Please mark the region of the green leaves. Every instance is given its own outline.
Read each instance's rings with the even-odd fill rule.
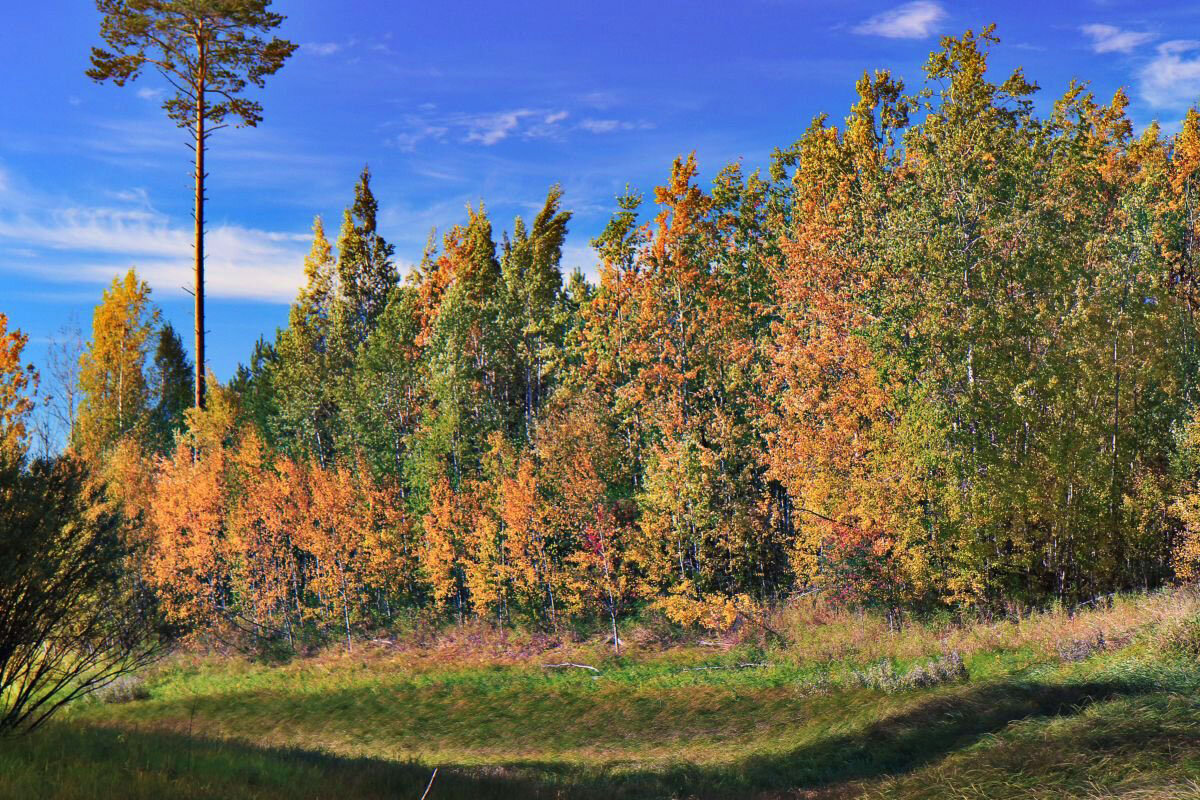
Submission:
[[[162,103],[169,116],[182,127],[193,127],[199,113],[213,126],[220,126],[230,117],[240,126],[256,126],[262,119],[262,104],[241,95],[249,84],[261,88],[266,78],[278,71],[299,45],[275,37],[268,40],[260,36],[277,28],[285,17],[269,11],[271,0],[97,0],[97,8],[103,16],[100,34],[108,49],[93,48],[88,76],[97,82],[111,81],[119,86],[138,78],[147,65],[156,70],[175,90]]]

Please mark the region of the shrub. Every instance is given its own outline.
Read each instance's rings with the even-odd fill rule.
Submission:
[[[967,680],[969,676],[962,658],[959,652],[955,651],[927,663],[914,666],[911,670],[903,674],[897,672],[891,661],[884,661],[876,664],[863,671],[854,671],[853,676],[854,683],[865,688],[870,688],[889,693],[906,689],[927,688]]]
[[[915,667],[905,676],[904,681],[907,686],[913,688],[925,688],[963,681],[969,677],[961,655],[955,651],[943,657],[924,665],[919,665]]]
[[[151,694],[143,679],[135,675],[124,675],[96,692],[96,696],[101,702],[109,704],[118,704],[150,699]]]
[[[26,464],[23,457],[0,451],[0,591],[0,734],[37,728],[68,702],[102,688],[160,657],[164,642],[152,604],[129,580],[125,569],[130,550],[122,535],[122,518],[106,499],[104,487],[92,478],[84,464],[69,456]]]
[[[865,671],[853,671],[853,680],[860,686],[885,692],[892,692],[902,688],[901,679],[891,661],[883,661],[869,667]]]

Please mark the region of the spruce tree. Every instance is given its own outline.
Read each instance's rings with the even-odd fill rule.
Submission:
[[[239,411],[243,420],[253,425],[259,436],[269,444],[275,444],[278,419],[278,397],[274,383],[279,357],[275,345],[262,336],[255,343],[248,364],[239,364],[228,386],[237,398]],[[277,331],[277,341],[283,331]]]
[[[152,361],[150,380],[151,403],[151,435],[157,448],[161,451],[169,449],[174,433],[184,426],[184,413],[191,403],[194,394],[192,366],[188,359],[182,340],[170,323],[166,323],[159,329]]]
[[[334,307],[335,335],[348,356],[357,351],[368,338],[379,316],[386,306],[392,291],[398,284],[399,277],[392,260],[394,249],[377,231],[378,204],[371,190],[369,169],[365,166],[355,188],[354,204],[345,211],[337,245],[337,300]]]
[[[512,339],[511,350],[516,360],[511,366],[515,385],[512,399],[520,408],[525,438],[530,435],[535,415],[549,393],[553,373],[559,364],[563,338],[561,253],[571,212],[560,210],[561,188],[555,185],[549,192],[545,203],[528,231],[521,217],[516,219],[512,241],[505,244],[501,267],[504,295],[504,316]]]

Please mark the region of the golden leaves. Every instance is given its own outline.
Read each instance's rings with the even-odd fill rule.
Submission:
[[[26,422],[34,407],[32,395],[38,385],[38,375],[33,366],[22,364],[22,354],[29,338],[18,329],[8,331],[8,317],[0,312],[0,449],[12,453],[24,453],[28,445],[28,434]]]

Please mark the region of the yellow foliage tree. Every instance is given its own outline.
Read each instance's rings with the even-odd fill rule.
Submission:
[[[122,436],[132,431],[145,421],[149,392],[145,370],[151,336],[159,319],[159,312],[151,306],[149,286],[131,269],[122,277],[115,278],[93,313],[92,336],[81,358],[79,379],[82,398],[74,445],[85,457],[94,458],[104,453]]]
[[[27,419],[35,406],[30,394],[37,388],[38,376],[32,365],[21,365],[22,352],[29,338],[18,329],[8,331],[8,317],[0,312],[0,450],[21,454],[27,449],[28,441]]]

